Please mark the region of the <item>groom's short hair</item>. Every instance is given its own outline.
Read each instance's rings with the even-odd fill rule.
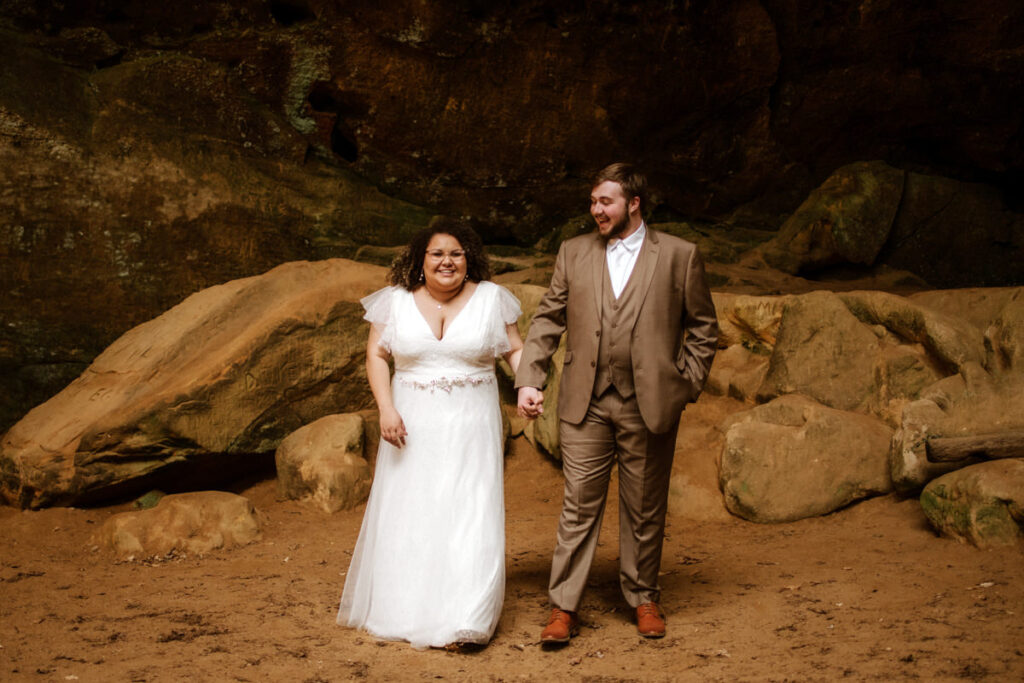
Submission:
[[[648,199],[647,192],[647,182],[645,176],[636,169],[632,163],[618,162],[610,165],[598,172],[594,177],[591,184],[591,188],[595,187],[606,181],[612,181],[620,185],[628,202],[634,197],[640,197],[640,210],[642,214],[646,207]]]

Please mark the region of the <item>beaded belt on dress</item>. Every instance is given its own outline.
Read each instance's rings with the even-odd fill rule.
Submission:
[[[450,393],[454,387],[473,386],[495,383],[496,379],[493,372],[471,375],[464,375],[444,376],[429,378],[400,372],[396,372],[395,379],[405,385],[417,389],[425,389],[432,392],[438,389]]]

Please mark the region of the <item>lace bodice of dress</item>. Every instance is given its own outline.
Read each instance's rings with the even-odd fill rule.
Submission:
[[[381,344],[391,352],[395,365],[395,380],[427,388],[449,389],[460,384],[493,381],[494,358],[507,352],[509,347],[505,325],[517,321],[520,311],[518,301],[506,289],[485,280],[479,283],[462,310],[447,324],[443,337],[438,340],[416,305],[412,292],[399,287],[388,287],[362,300],[368,314],[364,317],[377,326],[381,334]]]

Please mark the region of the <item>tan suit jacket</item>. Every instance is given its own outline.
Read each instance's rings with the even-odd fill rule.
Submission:
[[[662,433],[674,427],[685,405],[699,398],[715,353],[718,332],[715,311],[700,255],[695,244],[649,228],[631,277],[639,279],[642,302],[632,323],[631,348],[632,367],[638,404],[644,423],[652,433]],[[600,316],[606,242],[596,232],[564,241],[558,253],[550,288],[537,308],[527,338],[516,379],[516,386],[543,387],[548,365],[563,333],[568,335],[558,402],[559,418],[576,425],[585,417],[594,387],[601,328]]]

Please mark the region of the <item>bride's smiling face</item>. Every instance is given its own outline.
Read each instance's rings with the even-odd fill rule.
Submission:
[[[426,284],[432,289],[443,291],[453,289],[462,285],[465,280],[467,272],[467,262],[464,249],[457,239],[451,235],[444,233],[438,233],[433,236],[427,246],[424,258],[423,271]]]

